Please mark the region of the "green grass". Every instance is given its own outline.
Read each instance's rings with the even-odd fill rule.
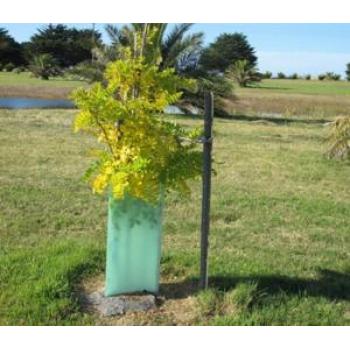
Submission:
[[[349,164],[326,160],[323,156],[325,128],[322,124],[291,117],[288,123],[240,120],[216,120],[214,150],[217,174],[213,180],[210,250],[210,291],[201,293],[197,290],[199,258],[200,182],[194,182],[192,199],[184,200],[173,194],[168,198],[164,226],[163,256],[161,266],[161,291],[167,300],[158,312],[125,316],[115,319],[102,320],[84,310],[79,303],[79,286],[88,279],[100,279],[104,268],[107,203],[104,197],[94,196],[80,177],[90,161],[85,156],[85,149],[94,142],[87,137],[72,134],[71,123],[74,112],[57,110],[0,111],[0,325],[157,324],[268,325],[350,325],[350,233],[350,217]],[[198,124],[200,120],[180,118],[182,124]]]
[[[266,79],[253,88],[247,88],[250,90],[259,92],[276,92],[290,94],[301,94],[324,95],[350,95],[350,82],[346,81],[330,81],[308,80],[299,79],[295,80],[289,79]]]
[[[0,86],[39,86],[44,88],[47,87],[78,87],[84,84],[82,81],[75,80],[64,77],[55,77],[48,80],[44,80],[36,78],[31,76],[29,72],[23,72],[19,74],[10,72],[0,72]]]
[[[271,79],[265,80],[253,87],[242,88],[236,87],[235,90],[236,99],[232,101],[227,101],[227,111],[231,114],[255,115],[268,114],[278,114],[282,116],[301,116],[305,118],[329,120],[338,115],[350,115],[350,82],[344,81],[325,81],[309,80]]]

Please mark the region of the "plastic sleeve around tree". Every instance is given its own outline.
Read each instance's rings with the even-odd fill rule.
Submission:
[[[106,296],[137,292],[144,292],[157,293],[159,288],[161,245],[162,219],[162,213],[164,198],[162,195],[159,202],[154,206],[143,201],[127,196],[122,200],[116,200],[110,196],[108,207],[107,244],[106,275],[106,285],[105,292]]]

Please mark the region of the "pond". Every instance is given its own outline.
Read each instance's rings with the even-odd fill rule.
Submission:
[[[74,108],[74,104],[70,101],[65,99],[51,99],[35,98],[13,97],[0,97],[0,108],[17,109],[40,108]]]
[[[49,108],[66,109],[75,108],[75,107],[72,101],[65,99],[53,99],[35,98],[13,97],[0,97],[0,108],[5,109],[28,109],[33,108],[31,109],[37,108],[41,109],[42,108],[51,109]],[[168,106],[166,109],[166,113],[171,114],[183,114],[181,110],[176,106]]]

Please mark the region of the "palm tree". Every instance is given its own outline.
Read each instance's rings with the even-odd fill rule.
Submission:
[[[197,92],[183,91],[183,99],[176,105],[185,112],[191,113],[194,106],[198,109],[203,109],[203,91],[208,89],[213,90],[216,98],[216,113],[223,115],[222,98],[232,97],[232,86],[225,77],[213,75],[201,69],[198,65],[199,58],[202,48],[204,36],[202,32],[190,34],[188,32],[192,25],[186,23],[175,25],[167,34],[168,24],[164,23],[142,23],[125,25],[119,28],[110,24],[105,27],[111,41],[111,45],[95,48],[93,54],[94,58],[92,63],[88,62],[77,67],[75,71],[80,68],[78,75],[83,76],[91,81],[103,80],[103,72],[108,62],[116,59],[122,56],[124,48],[129,47],[135,56],[142,54],[145,58],[153,63],[158,65],[160,70],[171,67],[175,68],[178,74],[186,76],[190,78],[196,79],[198,87]],[[141,38],[142,43],[136,42]]]
[[[33,57],[31,62],[29,66],[29,71],[31,71],[35,77],[39,77],[44,80],[48,80],[50,76],[56,76],[60,74],[60,72],[58,68],[57,67],[57,63],[55,59],[49,54],[39,54],[41,55],[36,55]]]
[[[248,84],[260,81],[261,77],[257,71],[255,67],[252,67],[248,60],[244,59],[245,60],[240,60],[236,61],[233,65],[230,66],[226,72],[226,76],[230,79],[235,81],[242,87],[246,87]]]
[[[158,54],[160,57],[159,69],[164,69],[170,67],[178,68],[179,62],[186,56],[198,54],[202,48],[204,35],[202,32],[190,34],[187,33],[193,24],[185,23],[174,26],[167,36],[165,33],[168,27],[168,23],[144,23],[142,24],[136,24],[126,25],[120,28],[110,24],[105,27],[106,30],[109,36],[113,47],[115,48],[128,46],[132,48],[134,47],[135,33],[143,34],[142,36],[146,37],[147,32],[154,30],[155,35],[152,38],[152,42],[149,46],[144,42],[145,51],[142,53],[146,56],[151,55],[154,59]]]

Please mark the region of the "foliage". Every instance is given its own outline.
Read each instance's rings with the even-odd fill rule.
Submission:
[[[224,76],[212,74],[204,72],[198,72],[194,71],[190,76],[196,79],[197,86],[197,90],[194,92],[189,90],[185,90],[181,99],[176,105],[184,112],[190,114],[194,113],[194,108],[202,112],[204,108],[204,103],[203,96],[205,91],[212,91],[214,95],[214,112],[216,116],[228,116],[225,106],[225,99],[231,99],[234,97],[233,90],[233,85],[231,81]]]
[[[318,79],[322,81],[323,80],[332,80],[336,81],[340,80],[341,76],[340,75],[333,72],[326,72],[326,73],[318,75]]]
[[[44,80],[48,80],[50,76],[55,76],[59,75],[60,72],[57,67],[56,60],[49,54],[40,54],[42,55],[38,55],[34,56],[28,68],[31,73],[36,77],[39,77]]]
[[[305,80],[311,80],[311,75],[310,74],[306,74],[304,77]]]
[[[271,79],[273,75],[274,74],[270,71],[267,71],[261,74],[262,79]]]
[[[24,66],[20,66],[15,68],[11,71],[14,73],[19,74],[26,71],[26,68]]]
[[[97,82],[90,90],[78,89],[73,96],[80,111],[75,120],[74,125],[75,131],[83,130],[95,136],[105,148],[91,152],[98,159],[87,172],[86,178],[91,179],[94,174],[91,184],[95,193],[103,193],[110,184],[114,198],[123,198],[127,193],[135,197],[151,202],[155,201],[159,196],[161,188],[178,190],[185,194],[190,192],[186,180],[199,176],[201,167],[201,153],[195,150],[196,140],[199,135],[198,130],[187,131],[175,124],[165,120],[159,116],[169,104],[175,103],[181,96],[179,88],[193,86],[193,82],[175,75],[174,69],[168,68],[160,71],[158,66],[151,62],[147,62],[147,57],[140,55],[136,57],[131,54],[131,50],[125,50],[124,58],[108,64],[105,74],[106,85]]]
[[[293,79],[294,80],[299,79],[299,77],[297,73],[294,73],[290,75],[289,78],[289,79]]]
[[[25,50],[28,61],[34,56],[45,54],[49,54],[57,61],[57,65],[61,67],[69,67],[91,58],[91,52],[92,48],[101,44],[101,34],[95,30],[85,29],[79,30],[75,28],[69,28],[65,25],[59,24],[55,25],[51,24],[38,30],[38,33],[32,36],[29,42],[25,44]]]
[[[24,63],[24,59],[22,53],[21,45],[15,41],[15,39],[9,35],[7,30],[3,28],[0,28],[0,65],[5,65],[10,63],[16,66]]]
[[[285,79],[286,77],[286,75],[282,72],[278,72],[277,74],[277,78],[280,79]]]
[[[248,61],[250,67],[256,66],[257,59],[254,48],[250,45],[246,36],[242,33],[235,33],[231,34],[225,33],[219,36],[216,40],[203,50],[199,62],[203,69],[209,71],[213,70],[214,71],[225,72],[229,66],[235,63],[236,61],[244,59]]]
[[[187,34],[192,24],[185,23],[176,25],[168,35],[165,35],[168,23],[134,23],[129,25],[125,25],[120,28],[110,24],[105,27],[111,41],[111,45],[100,45],[94,48],[92,54],[93,59],[85,62],[74,70],[76,74],[81,76],[90,81],[102,81],[103,77],[103,73],[108,63],[122,57],[125,48],[129,48],[133,52],[135,48],[133,46],[135,35],[142,37],[143,33],[152,31],[156,34],[151,43],[147,44],[143,49],[143,55],[147,57],[153,57],[159,61],[154,63],[159,64],[159,70],[171,67],[176,69],[179,73],[184,68],[182,64],[189,57],[196,57],[201,49],[203,41],[203,33]]]
[[[5,64],[3,68],[5,70],[3,71],[9,72],[14,71],[12,70],[16,67],[15,66],[12,62],[8,62],[10,63]]]
[[[245,87],[250,84],[253,83],[261,81],[261,77],[257,70],[249,64],[248,60],[244,59],[245,60],[239,60],[235,62],[230,66],[226,72],[226,76],[230,79],[231,79],[237,82],[241,87]]]
[[[350,117],[346,116],[342,116],[336,118],[334,122],[330,123],[330,132],[327,140],[329,144],[329,149],[327,153],[330,158],[345,159],[350,159]]]
[[[350,81],[350,63],[347,63],[346,68],[345,75],[346,73],[346,80],[349,81]]]

